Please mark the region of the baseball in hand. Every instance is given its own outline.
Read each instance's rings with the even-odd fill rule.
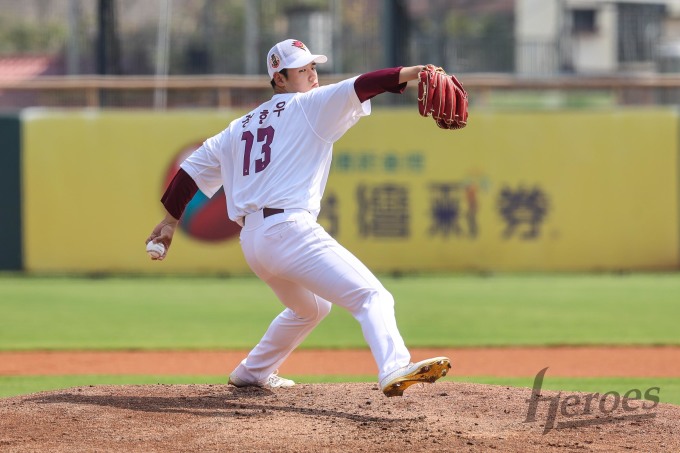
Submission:
[[[163,256],[165,252],[165,246],[161,243],[155,243],[151,241],[146,244],[146,250],[150,257],[154,259],[157,259]]]

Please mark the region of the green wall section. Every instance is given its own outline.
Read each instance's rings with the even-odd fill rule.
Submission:
[[[0,115],[0,253],[0,270],[21,270],[23,266],[22,253],[22,227],[21,204],[21,123],[18,115]]]

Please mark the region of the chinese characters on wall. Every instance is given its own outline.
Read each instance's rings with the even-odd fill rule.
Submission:
[[[541,226],[549,213],[550,205],[547,193],[538,185],[530,186],[505,184],[495,191],[480,185],[478,181],[423,181],[426,186],[429,213],[427,233],[434,237],[474,240],[483,234],[498,234],[505,240],[537,240],[541,234]],[[343,202],[356,206],[356,219],[359,235],[364,238],[407,238],[414,234],[412,223],[414,212],[421,212],[423,207],[413,204],[410,186],[399,182],[385,182],[375,183],[361,182],[352,189],[354,199],[341,199],[338,194],[330,190],[325,194],[319,218],[327,227],[328,232],[336,237],[340,235],[340,219]],[[393,173],[398,172],[423,173],[425,166],[425,157],[422,152],[377,154],[372,152],[358,153],[339,152],[334,159],[333,170],[339,172]],[[492,203],[499,219],[504,224],[502,229],[495,228],[493,232],[478,223],[479,205]]]

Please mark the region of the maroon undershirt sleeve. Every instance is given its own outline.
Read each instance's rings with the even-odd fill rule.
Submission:
[[[166,209],[174,218],[179,219],[183,213],[188,203],[198,191],[198,187],[193,179],[186,171],[180,168],[168,186],[161,200]]]
[[[399,84],[399,74],[402,67],[388,68],[370,72],[363,74],[356,79],[354,85],[355,90],[359,99],[362,103],[367,100],[372,98],[377,95],[385,92],[398,93],[402,93],[408,84],[406,82]]]

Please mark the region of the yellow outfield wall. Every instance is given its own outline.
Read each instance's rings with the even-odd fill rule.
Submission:
[[[678,116],[674,110],[571,112],[472,112],[468,128],[458,131],[439,130],[431,119],[419,117],[413,110],[375,110],[371,116],[363,119],[337,143],[320,221],[337,239],[375,271],[564,271],[677,269],[680,265]],[[23,114],[23,200],[25,269],[34,272],[250,273],[239,247],[237,227],[226,220],[222,200],[197,197],[188,207],[183,230],[177,234],[168,258],[162,263],[148,261],[143,242],[164,212],[159,200],[168,179],[184,155],[243,112],[180,112],[159,114],[139,112],[61,112],[29,110]]]

